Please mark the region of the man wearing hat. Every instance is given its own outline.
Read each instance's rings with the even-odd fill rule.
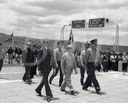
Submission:
[[[87,58],[85,58],[85,65],[87,65],[87,69],[88,75],[84,84],[83,83],[83,88],[81,89],[86,90],[87,90],[90,84],[90,82],[92,82],[94,86],[97,93],[98,95],[100,90],[101,90],[98,82],[96,78],[95,72],[95,68],[99,60],[99,54],[97,48],[97,39],[94,39],[90,41],[91,44],[91,48],[88,49],[86,53]]]
[[[60,87],[63,81],[63,75],[61,69],[61,60],[62,56],[64,53],[64,51],[62,47],[63,47],[63,41],[58,41],[57,43],[58,47],[54,50],[54,58],[55,64],[54,71],[52,75],[49,80],[50,84],[51,84],[53,79],[57,74],[59,70],[60,72],[60,77],[59,81],[59,85]]]
[[[5,53],[3,49],[2,48],[2,43],[0,43],[0,73],[3,65],[3,60],[5,56]]]
[[[53,65],[53,50],[49,48],[49,40],[48,39],[44,39],[43,42],[44,45],[43,46],[40,50],[39,53],[37,60],[37,64],[38,64],[43,76],[41,81],[39,85],[38,86],[35,91],[39,94],[40,97],[41,95],[41,91],[44,85],[45,85],[46,98],[48,102],[50,102],[52,97],[53,97],[53,95],[51,89],[49,85],[48,78],[50,72]]]
[[[81,76],[80,81],[81,85],[83,85],[84,81],[85,70],[87,70],[87,66],[85,64],[85,59],[87,58],[86,55],[87,50],[90,48],[90,43],[88,42],[87,41],[84,45],[85,48],[82,52],[81,50],[80,61],[81,61],[80,72]],[[91,86],[91,83],[90,84]]]
[[[61,86],[61,91],[65,91],[65,89],[67,86],[70,90],[71,94],[74,94],[74,92],[75,94],[74,89],[71,82],[71,75],[74,68],[75,72],[76,73],[77,73],[76,66],[75,57],[73,53],[72,54],[73,46],[72,45],[68,45],[67,48],[67,52],[63,54],[65,55],[62,56],[61,65],[61,67],[63,75],[65,76],[64,81],[64,82]]]

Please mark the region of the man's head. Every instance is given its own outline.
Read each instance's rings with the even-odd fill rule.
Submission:
[[[62,40],[60,41],[57,42],[59,48],[61,48],[64,42]]]
[[[123,56],[126,56],[126,53],[124,51]]]
[[[84,45],[85,49],[88,49],[90,47],[90,43],[87,41]]]
[[[90,41],[91,45],[92,48],[95,49],[97,48],[97,39],[94,39]]]
[[[73,46],[71,45],[67,45],[67,50],[68,52],[72,52],[73,48]]]
[[[31,48],[31,42],[27,42],[27,48]]]
[[[49,47],[49,40],[48,39],[44,39],[43,42],[44,46]]]

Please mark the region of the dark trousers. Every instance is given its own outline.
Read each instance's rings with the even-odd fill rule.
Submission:
[[[106,72],[108,72],[108,63],[109,62],[106,61],[102,62],[103,67],[103,71]]]
[[[34,78],[34,75],[37,75],[36,72],[37,65],[35,65],[31,68],[30,73],[30,77],[31,79]]]
[[[41,92],[42,89],[45,84],[45,88],[46,96],[54,97],[53,96],[48,82],[48,77],[51,70],[51,67],[46,68],[48,67],[46,66],[44,67],[42,67],[42,72],[43,76],[41,81],[37,88],[36,89],[37,92]]]
[[[116,62],[112,62],[111,65],[112,70],[116,71]]]
[[[80,82],[82,86],[84,82],[84,79],[85,75],[84,77],[85,71],[85,67],[84,69],[81,65],[80,70],[80,76],[81,74]]]
[[[25,71],[24,75],[22,79],[25,81],[27,80],[28,82],[31,78],[30,73],[32,67],[30,66],[25,66]]]
[[[3,59],[0,59],[0,73],[3,65]]]
[[[53,78],[58,74],[58,71],[60,71],[60,77],[59,82],[59,86],[61,86],[63,81],[63,75],[61,69],[61,62],[60,61],[56,62],[58,63],[58,69],[57,67],[55,73],[51,74],[53,75],[51,76],[49,81],[52,82]]]
[[[124,72],[128,71],[127,70],[127,63],[123,63],[122,66],[123,73]]]
[[[85,82],[83,86],[83,88],[88,88],[90,84],[90,82],[92,82],[96,90],[96,91],[101,89],[100,88],[100,87],[95,75],[95,64],[93,62],[89,62],[88,64],[87,62],[88,74],[88,75]]]

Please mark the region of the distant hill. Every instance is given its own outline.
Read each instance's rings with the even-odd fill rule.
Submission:
[[[13,43],[14,47],[17,46],[23,48],[24,48],[25,44],[25,42],[28,42],[29,40],[33,43],[31,44],[35,44],[42,45],[41,40],[42,42],[42,39],[30,38],[29,37],[25,38],[27,37],[13,36]],[[3,43],[4,49],[7,50],[10,44],[11,45],[12,44],[11,41],[5,43],[6,40],[9,40],[7,39],[11,36],[3,33],[0,33],[0,43]],[[99,45],[100,49],[100,51],[113,51],[113,45]],[[84,43],[82,42],[75,42],[75,50],[77,51],[81,51],[79,50],[84,49]],[[57,41],[59,40],[50,40],[50,44],[51,48],[56,48],[57,46]],[[128,52],[128,46],[119,46],[119,52]],[[65,41],[65,45],[67,45],[67,41]]]

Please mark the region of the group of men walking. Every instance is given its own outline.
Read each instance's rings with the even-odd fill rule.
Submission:
[[[39,95],[39,96],[43,95],[41,93],[41,91],[44,85],[45,87],[46,97],[48,102],[51,101],[51,100],[53,96],[52,91],[50,87],[49,83],[52,84],[52,82],[55,76],[57,75],[58,71],[60,71],[59,87],[62,92],[66,92],[66,87],[68,87],[70,91],[68,91],[72,94],[75,94],[75,91],[71,82],[71,75],[73,70],[74,70],[76,75],[77,71],[76,66],[76,61],[75,56],[73,53],[73,47],[72,43],[68,44],[64,50],[64,42],[62,41],[58,41],[57,43],[58,47],[54,50],[50,48],[49,47],[49,41],[48,39],[44,39],[43,41],[43,45],[38,51],[37,61],[34,60],[34,56],[33,51],[31,48],[31,44],[29,42],[26,50],[24,63],[25,65],[25,73],[23,77],[23,81],[28,82],[26,83],[31,84],[31,70],[35,64],[39,66],[37,67],[40,68],[42,75],[42,79],[40,83],[35,90]],[[92,83],[95,88],[97,93],[99,94],[100,88],[100,87],[95,75],[95,68],[98,62],[98,56],[97,43],[97,39],[93,39],[90,43],[85,43],[85,49],[86,50],[82,51],[81,59],[81,63],[82,65],[80,70],[81,76],[81,83],[83,87],[82,88],[83,90],[87,90],[89,86],[92,86]],[[87,71],[87,78],[85,82],[84,83],[84,79],[85,71]],[[53,67],[53,73],[50,78],[49,77],[49,74],[52,69]],[[48,77],[49,79],[48,81]]]

